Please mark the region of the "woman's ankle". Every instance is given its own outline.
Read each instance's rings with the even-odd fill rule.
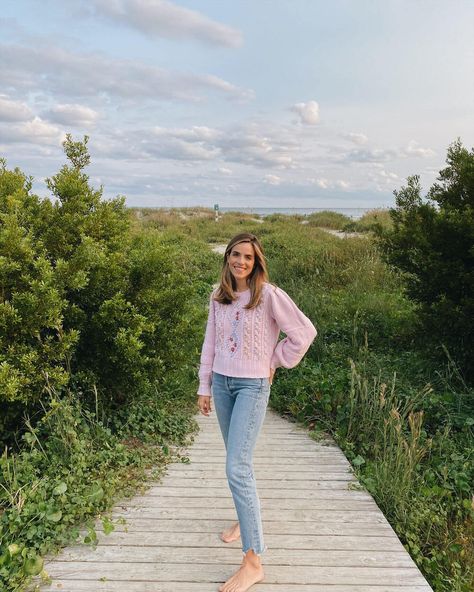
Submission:
[[[260,567],[261,565],[261,556],[255,553],[253,549],[251,549],[245,554],[244,555],[244,560],[249,563],[255,567]]]

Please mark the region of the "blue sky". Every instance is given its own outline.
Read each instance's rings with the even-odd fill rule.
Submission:
[[[44,179],[56,173],[64,160],[61,143],[68,131],[76,138],[88,134],[92,163],[88,170],[94,186],[103,185],[105,199],[125,194],[129,206],[183,206],[219,204],[228,207],[377,207],[394,205],[393,191],[405,184],[407,175],[418,174],[427,190],[445,164],[447,146],[459,136],[468,149],[474,146],[474,3],[470,0],[332,0],[201,0],[176,2],[157,0],[3,0],[0,24],[0,155],[35,178],[34,189],[39,195],[48,195]]]

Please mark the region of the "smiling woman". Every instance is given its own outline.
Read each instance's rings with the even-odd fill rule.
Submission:
[[[211,397],[215,401],[217,416],[226,449],[226,473],[239,521],[221,534],[223,542],[230,542],[242,536],[243,559],[241,569],[219,588],[220,592],[229,592],[236,589],[243,592],[264,577],[260,556],[267,548],[264,542],[260,506],[253,469],[253,451],[265,417],[274,373],[277,367],[292,368],[299,363],[316,336],[316,328],[284,291],[269,282],[267,268],[262,246],[256,236],[250,233],[240,233],[231,240],[225,250],[220,285],[211,295],[209,312],[199,371],[198,407],[207,417],[211,410]],[[280,331],[286,332],[286,337],[278,342]]]

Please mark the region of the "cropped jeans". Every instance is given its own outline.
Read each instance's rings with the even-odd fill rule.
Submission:
[[[270,393],[270,383],[268,378],[250,378],[230,377],[213,372],[211,389],[218,421],[226,449],[226,474],[239,521],[242,544],[242,549],[244,556],[251,548],[259,556],[268,548],[264,543],[260,504],[253,469],[253,453],[257,438],[263,424]]]

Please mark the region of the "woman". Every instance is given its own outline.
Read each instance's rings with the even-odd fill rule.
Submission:
[[[260,555],[268,548],[264,544],[259,501],[252,465],[253,452],[265,415],[270,393],[270,388],[276,368],[281,367],[292,368],[299,363],[317,334],[315,327],[283,290],[269,283],[266,263],[262,247],[257,237],[249,233],[242,233],[235,236],[226,247],[219,287],[212,292],[199,372],[198,407],[204,415],[209,416],[213,396],[218,420],[226,448],[226,473],[239,521],[220,535],[224,543],[236,540],[241,534],[244,556],[240,569],[219,588],[219,592],[244,592],[264,578]],[[278,342],[280,330],[287,336]]]

